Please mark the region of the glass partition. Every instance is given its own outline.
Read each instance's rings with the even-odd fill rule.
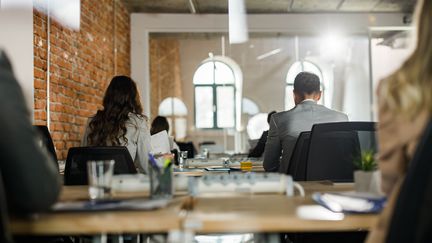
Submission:
[[[175,40],[176,44],[174,50],[178,52],[179,60],[178,78],[181,82],[181,98],[187,108],[187,136],[197,140],[197,143],[208,139],[220,144],[225,144],[228,150],[234,150],[234,136],[245,140],[250,139],[246,131],[247,124],[254,115],[238,109],[244,96],[250,99],[259,107],[259,113],[267,113],[273,110],[280,111],[291,109],[294,105],[292,94],[293,81],[298,72],[303,71],[313,72],[320,77],[323,94],[320,104],[346,113],[351,121],[368,121],[372,119],[372,91],[376,82],[375,67],[379,70],[387,61],[378,59],[371,65],[368,33],[360,34],[328,33],[324,34],[280,33],[250,33],[249,41],[243,44],[229,45],[226,33],[155,33],[150,35],[151,40]],[[242,80],[240,90],[236,83],[236,77],[227,63],[211,61],[213,56],[225,56],[237,63],[242,72]],[[374,56],[383,47],[375,38],[382,38],[373,35],[371,52]],[[241,116],[240,129],[236,119]],[[374,73],[371,77],[371,66]],[[245,135],[234,135],[239,132]],[[263,129],[265,124],[263,119]]]

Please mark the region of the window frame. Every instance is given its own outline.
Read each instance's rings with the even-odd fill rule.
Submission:
[[[217,62],[221,63],[227,66],[230,70],[233,78],[233,82],[228,84],[226,83],[216,84],[216,73],[217,72],[213,71],[213,84],[197,84],[193,82],[194,88],[194,124],[197,129],[212,130],[218,130],[236,128],[236,117],[237,113],[236,108],[236,77],[233,69],[228,63],[218,60],[207,60],[200,64],[195,71],[193,76],[203,65],[207,65],[209,63],[213,63],[213,70],[215,70]],[[213,99],[212,104],[213,102],[213,127],[197,127],[197,115],[196,88],[198,87],[209,87],[212,89]],[[219,127],[217,120],[218,116],[217,115],[218,111],[217,98],[217,87],[232,87],[233,93],[233,108],[232,106],[233,112],[233,127]]]

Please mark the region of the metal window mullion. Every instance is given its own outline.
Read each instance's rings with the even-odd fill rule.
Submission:
[[[213,128],[219,128],[217,121],[217,113],[218,109],[217,102],[217,89],[218,85],[213,84],[213,115],[214,113],[213,122],[214,120]]]
[[[217,102],[217,97],[216,88],[217,90],[216,81],[216,62],[214,61],[212,61],[213,65],[213,100],[213,128],[218,128],[217,117],[217,109],[218,111]]]
[[[236,105],[236,88],[235,86],[231,86],[233,87],[233,91],[234,97],[233,96],[234,100],[234,118],[233,116],[234,120],[234,124],[233,127],[236,128],[236,123],[237,125],[236,119],[237,121],[236,116],[237,118]]]
[[[194,123],[196,128],[198,128],[197,123],[197,114],[196,99],[196,91],[197,85],[194,85]]]

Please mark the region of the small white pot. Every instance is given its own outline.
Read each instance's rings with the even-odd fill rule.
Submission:
[[[354,172],[354,180],[355,184],[354,186],[356,191],[359,192],[366,192],[376,194],[382,194],[381,189],[381,176],[380,171],[367,171],[369,172],[363,171],[358,170]]]

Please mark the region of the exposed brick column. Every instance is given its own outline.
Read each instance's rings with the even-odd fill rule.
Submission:
[[[51,44],[50,73],[50,107],[51,124],[50,129],[58,154],[59,159],[66,159],[68,147],[79,146],[87,118],[94,114],[101,105],[103,94],[108,83],[114,75],[130,75],[130,17],[128,11],[121,1],[111,0],[101,0],[97,1],[83,0],[81,4],[81,22],[79,31],[72,31],[51,20],[50,40]],[[46,124],[47,113],[46,109],[47,31],[47,16],[34,10],[34,83],[35,115],[34,124]]]
[[[182,99],[182,85],[180,67],[180,62],[179,45],[178,40],[166,38],[150,38],[150,64],[151,98],[151,115],[152,119],[158,115],[158,108],[161,101],[168,97],[177,97]]]

